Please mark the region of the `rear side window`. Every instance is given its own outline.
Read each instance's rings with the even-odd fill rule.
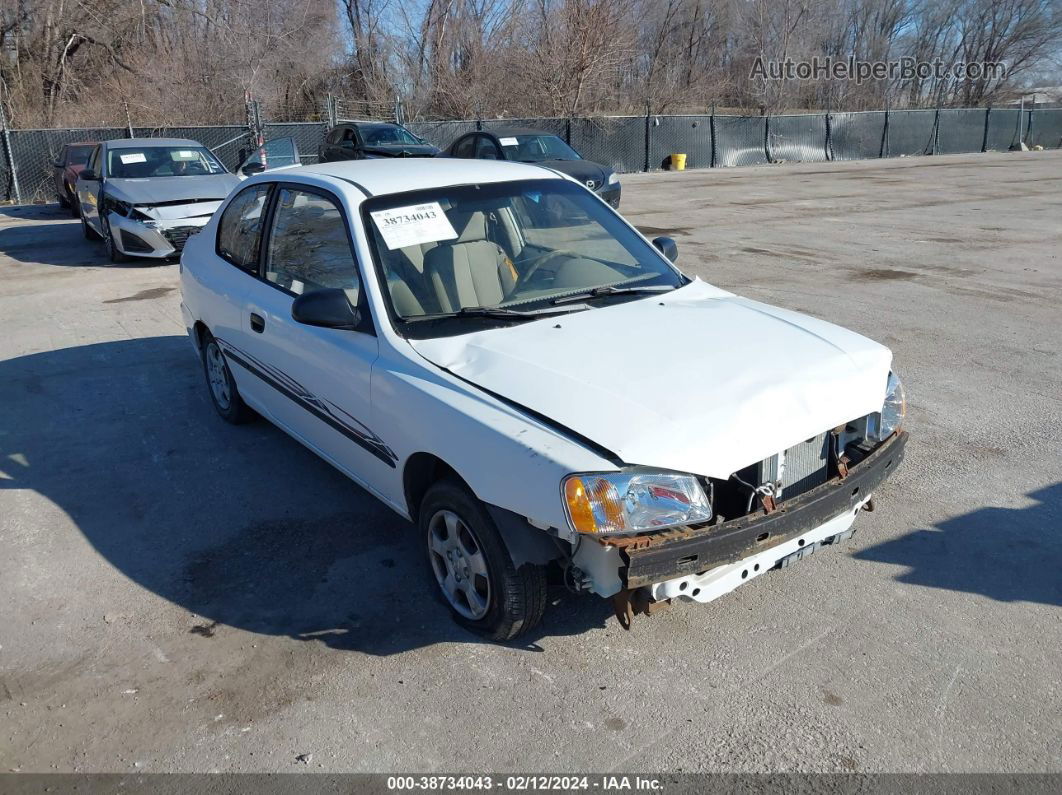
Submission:
[[[460,143],[454,148],[454,156],[464,158],[472,158],[475,146],[477,136],[469,136],[460,141]]]
[[[329,199],[314,192],[283,188],[277,198],[266,266],[266,280],[287,291],[298,294],[322,288],[338,288],[347,290],[352,304],[358,305],[360,290],[360,281],[341,210]]]
[[[263,220],[266,202],[271,186],[267,183],[252,186],[243,190],[229,203],[220,220],[217,242],[217,254],[239,268],[252,272],[257,271]]]
[[[68,146],[65,161],[67,165],[79,165],[86,166],[94,151],[94,146]]]

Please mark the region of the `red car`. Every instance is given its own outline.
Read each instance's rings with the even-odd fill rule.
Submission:
[[[64,145],[59,155],[53,163],[54,169],[54,183],[56,195],[60,205],[69,209],[74,217],[79,217],[79,210],[76,192],[76,184],[78,175],[85,167],[98,142],[72,142]]]

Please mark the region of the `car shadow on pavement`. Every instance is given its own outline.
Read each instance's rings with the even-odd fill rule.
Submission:
[[[23,220],[35,220],[72,219],[69,210],[62,207],[56,202],[46,204],[0,205],[0,215]]]
[[[1062,607],[1062,483],[1057,483],[1027,494],[1036,504],[1023,508],[984,507],[942,522],[933,529],[919,530],[855,553],[857,559],[909,567],[909,571],[896,577],[898,582],[983,595],[1002,602],[1026,601]]]
[[[79,221],[70,217],[69,212],[55,204],[45,205],[24,205],[0,207],[0,215],[35,223],[17,224],[0,219],[0,254],[22,263],[58,266],[90,266],[109,265],[104,247],[101,242],[85,240]]]
[[[211,407],[191,345],[183,335],[101,343],[18,357],[0,364],[0,489],[30,489],[52,501],[111,565],[134,582],[189,611],[188,632],[209,639],[226,627],[323,643],[337,649],[387,655],[442,642],[476,642],[480,639],[454,624],[439,598],[414,527],[264,419],[238,428],[222,422]],[[546,635],[579,634],[606,621],[611,611],[603,600],[575,598],[554,587],[550,600],[560,599],[537,634],[514,646],[537,650],[537,640]],[[51,535],[64,532],[65,523],[41,529]]]
[[[103,242],[84,239],[79,219],[71,218],[68,211],[56,204],[46,205],[25,205],[0,207],[0,216],[36,222],[31,224],[13,224],[0,219],[0,257],[7,257],[20,263],[68,267],[140,268],[172,264],[176,260],[134,259],[125,263],[110,263]]]

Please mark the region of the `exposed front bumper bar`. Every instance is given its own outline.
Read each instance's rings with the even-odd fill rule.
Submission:
[[[626,564],[625,587],[631,590],[663,581],[703,572],[727,563],[733,563],[797,538],[842,516],[853,516],[872,493],[902,461],[907,437],[904,431],[887,440],[857,464],[850,466],[847,478],[835,477],[823,485],[786,501],[770,514],[756,513],[716,525],[711,525],[681,534],[673,534],[657,543],[638,547],[631,546],[622,551]]]
[[[847,511],[802,535],[782,542],[736,562],[720,565],[698,574],[693,574],[656,583],[648,588],[653,601],[664,601],[677,598],[684,598],[703,603],[710,602],[776,567],[784,566],[812,552],[821,545],[827,545],[848,537],[854,532],[852,528],[859,508],[869,501],[869,495],[852,511]]]

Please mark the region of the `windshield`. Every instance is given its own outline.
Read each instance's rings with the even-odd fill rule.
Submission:
[[[413,336],[431,336],[475,330],[475,323],[544,317],[553,312],[586,309],[586,304],[636,298],[638,290],[667,290],[683,284],[686,280],[649,244],[589,191],[567,180],[520,180],[493,184],[456,186],[374,198],[364,203],[364,222],[391,311],[403,332]],[[452,321],[446,330],[431,322],[440,318]],[[483,309],[506,309],[510,312],[491,312],[488,318]]]
[[[499,137],[506,159],[524,162],[539,162],[547,160],[577,160],[581,159],[580,155],[556,135],[517,135]]]
[[[86,165],[96,145],[82,145],[80,146],[69,146],[67,153],[67,165],[78,165],[82,166]]]
[[[420,145],[422,142],[402,127],[387,125],[363,127],[359,128],[363,139],[367,145],[391,145],[400,144]]]
[[[225,167],[205,148],[191,146],[146,146],[141,147],[118,148],[109,150],[107,157],[107,176],[114,178],[139,178],[204,175],[226,173]]]

